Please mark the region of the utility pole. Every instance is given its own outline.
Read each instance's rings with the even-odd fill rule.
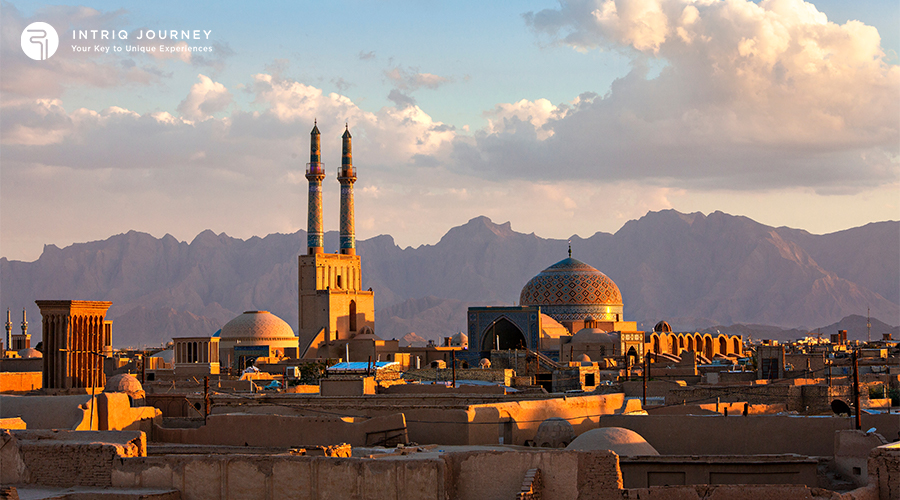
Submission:
[[[631,381],[631,367],[629,362],[630,358],[626,355],[625,358],[625,380],[627,381]]]
[[[867,342],[871,342],[871,337],[870,333],[871,329],[870,312],[870,309],[871,308],[867,307]]]
[[[853,372],[854,401],[856,410],[855,415],[855,426],[856,430],[861,430],[860,399],[860,393],[858,371],[859,370],[858,363],[858,350],[853,350],[851,354],[852,358]]]
[[[455,350],[451,350],[452,364],[452,387],[456,389],[456,361]]]
[[[204,424],[206,424],[210,413],[209,385],[209,376],[205,376],[204,379]]]
[[[645,353],[643,361],[643,371],[642,369],[643,375],[643,399],[642,404],[646,409],[647,400],[646,402],[647,394],[648,375],[649,367],[648,358]]]

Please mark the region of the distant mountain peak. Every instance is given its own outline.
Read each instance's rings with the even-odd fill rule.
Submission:
[[[451,239],[456,237],[473,238],[494,235],[502,237],[507,237],[519,234],[512,230],[510,221],[502,224],[496,224],[489,218],[485,216],[478,216],[470,220],[465,224],[450,229],[441,240],[442,241],[449,237]]]

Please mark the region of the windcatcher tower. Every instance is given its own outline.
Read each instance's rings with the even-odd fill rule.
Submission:
[[[307,254],[310,255],[324,252],[324,240],[322,194],[322,182],[325,177],[324,165],[321,161],[321,152],[320,133],[316,122],[311,132],[310,147],[310,161],[307,166],[306,177],[309,182],[308,205]]]
[[[344,356],[344,344],[357,336],[361,332],[374,330],[374,293],[370,290],[362,290],[360,257],[356,255],[354,221],[353,185],[356,180],[356,172],[352,164],[351,137],[347,126],[342,137],[343,143],[342,163],[337,173],[341,188],[340,234],[339,249],[334,253],[325,253],[322,217],[322,184],[325,174],[321,158],[318,127],[314,127],[312,134],[311,157],[306,175],[309,182],[309,221],[307,254],[299,256],[299,321],[298,332],[300,353],[302,358],[338,358]]]
[[[107,329],[111,329],[111,321],[105,320],[105,315],[112,302],[71,300],[36,300],[42,316],[42,332],[44,349],[43,362],[43,389],[63,389],[104,387],[106,382],[103,365]]]
[[[341,186],[340,219],[340,253],[346,255],[355,255],[355,236],[353,186],[357,178],[355,169],[352,164],[352,154],[351,135],[347,124],[345,126],[345,131],[342,137],[342,163],[338,175],[338,180]]]

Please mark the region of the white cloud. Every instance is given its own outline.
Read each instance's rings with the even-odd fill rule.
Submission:
[[[421,88],[426,88],[431,90],[435,90],[444,85],[452,81],[452,79],[429,73],[420,73],[413,69],[406,69],[398,66],[384,72],[385,75],[394,87],[388,95],[388,99],[401,108],[411,107],[416,105],[416,100],[411,94]]]
[[[110,88],[131,84],[142,86],[159,83],[172,75],[166,69],[169,60],[221,69],[225,59],[234,53],[229,46],[212,42],[213,53],[204,56],[192,56],[192,52],[161,52],[158,47],[162,45],[169,47],[187,47],[186,41],[157,40],[153,41],[135,39],[137,30],[132,30],[127,40],[93,39],[93,31],[120,32],[127,24],[127,13],[123,10],[104,12],[81,6],[48,6],[40,9],[31,17],[24,16],[14,5],[4,2],[0,14],[0,58],[3,62],[3,69],[0,73],[0,105],[16,102],[20,97],[50,99],[61,97],[67,88],[80,86]],[[56,55],[36,65],[20,49],[20,33],[32,21],[43,21],[53,26],[60,36],[61,41]],[[72,47],[91,48],[102,41],[101,46],[139,46],[156,48],[156,52],[125,52],[110,54],[76,50]],[[89,39],[70,40],[73,30],[88,32]]]
[[[797,0],[766,0],[758,4],[743,0],[601,0],[563,0],[560,7],[526,15],[527,22],[538,32],[581,51],[599,48],[632,51],[634,67],[628,75],[616,81],[605,97],[546,119],[519,119],[535,126],[531,132],[520,124],[515,134],[491,128],[473,144],[458,145],[458,153],[482,161],[483,170],[499,170],[502,175],[599,177],[606,179],[644,179],[648,182],[701,188],[803,186],[819,189],[856,189],[897,180],[900,106],[900,67],[886,64],[877,31],[855,20],[842,25],[831,23],[813,5]],[[647,58],[658,58],[664,65],[658,76],[649,77]],[[545,164],[554,160],[568,165],[564,171],[547,170]]]
[[[484,131],[489,134],[502,134],[515,129],[517,122],[527,122],[535,129],[537,139],[543,140],[553,135],[553,130],[545,126],[551,118],[557,120],[564,117],[569,108],[554,106],[548,99],[538,99],[534,101],[523,99],[515,103],[503,103],[496,105],[494,109],[483,114],[489,121]]]
[[[232,101],[232,96],[225,86],[218,82],[214,82],[207,76],[200,74],[198,77],[200,82],[192,86],[189,95],[177,106],[177,111],[187,118],[193,120],[202,120],[210,117],[214,114],[224,110]]]

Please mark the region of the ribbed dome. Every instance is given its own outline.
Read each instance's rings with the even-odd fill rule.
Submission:
[[[134,375],[122,373],[108,378],[103,392],[123,392],[132,395],[144,391],[141,384]]]
[[[285,321],[266,311],[247,311],[225,324],[221,330],[221,339],[276,339],[295,338],[293,330]]]
[[[42,358],[42,353],[33,348],[28,348],[17,351],[20,358],[30,359],[31,358]]]
[[[461,332],[459,332],[451,337],[450,342],[451,346],[457,346],[468,347],[468,336]]]

